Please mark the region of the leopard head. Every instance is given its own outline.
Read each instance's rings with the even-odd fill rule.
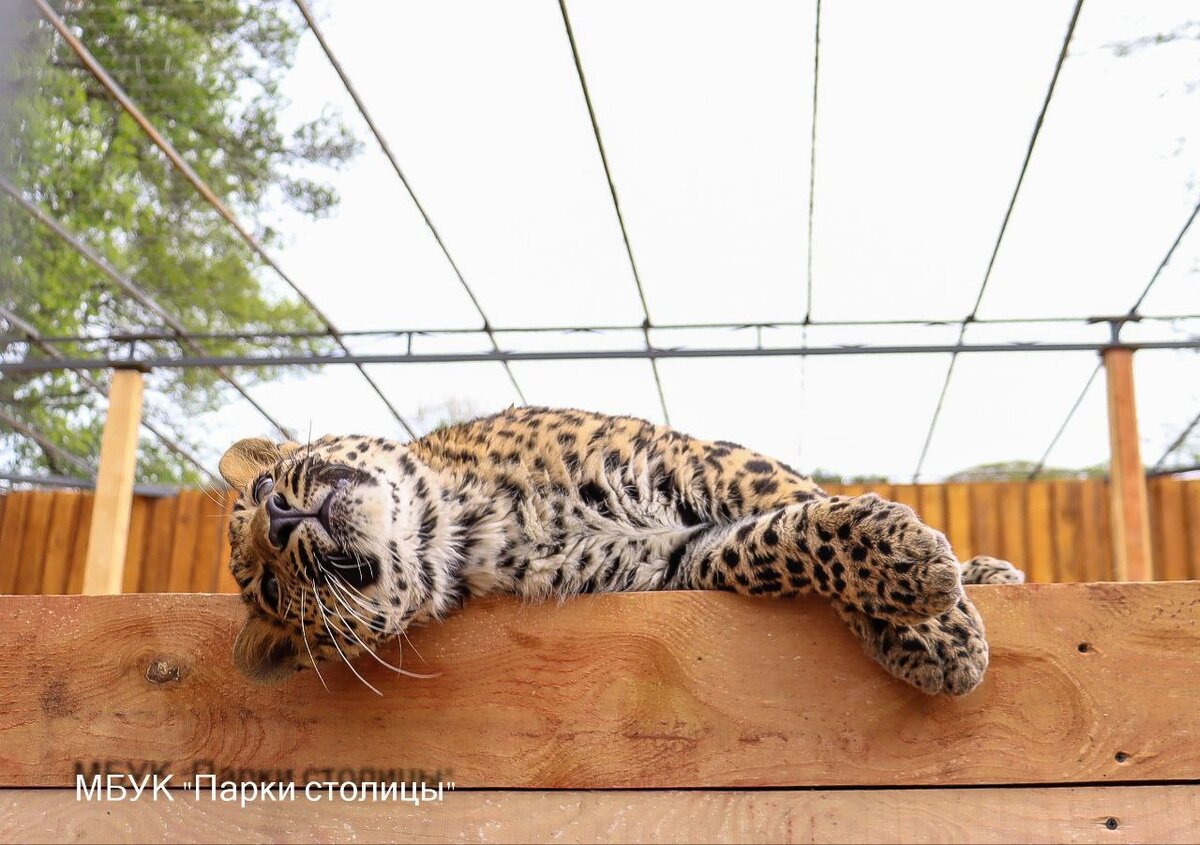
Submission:
[[[233,646],[234,664],[247,678],[264,684],[277,682],[302,669],[333,659],[349,661],[385,638],[397,636],[430,597],[418,556],[418,535],[431,498],[427,471],[398,444],[376,438],[325,437],[304,446],[255,438],[237,441],[220,460],[221,475],[240,494],[230,517],[231,568],[247,608],[247,618]]]

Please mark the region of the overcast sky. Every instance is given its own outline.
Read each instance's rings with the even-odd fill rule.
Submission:
[[[837,2],[822,7],[812,270],[813,319],[963,318],[974,303],[1070,18],[1072,1],[1007,2]],[[327,35],[494,326],[639,324],[643,314],[555,0],[472,2],[341,0],[315,6]],[[570,0],[569,8],[653,322],[800,320],[805,308],[815,3]],[[987,318],[1114,314],[1131,308],[1200,196],[1200,39],[1186,39],[1118,55],[1111,45],[1179,28],[1195,2],[1087,0],[979,314]],[[802,467],[912,478],[949,361],[942,355],[662,361],[660,367],[672,424],[695,435],[736,440]],[[292,123],[335,107],[365,140],[365,151],[346,170],[328,175],[343,197],[339,210],[317,223],[286,215],[279,261],[342,329],[479,326],[479,317],[310,33],[286,84]],[[962,355],[922,475],[929,480],[981,462],[1040,458],[1095,365],[1094,354]],[[352,367],[333,367],[254,390],[271,411],[302,432],[356,431],[399,436],[398,425]],[[529,402],[662,418],[647,361],[513,364]],[[500,364],[380,365],[370,370],[405,415],[452,400],[488,413],[518,400]],[[1136,357],[1144,458],[1151,464],[1200,408],[1200,355],[1144,351]],[[1200,232],[1192,229],[1141,310],[1147,314],[1200,314]],[[1098,380],[1049,462],[1081,467],[1107,459],[1103,380]],[[957,326],[809,330],[809,343],[951,343]],[[1105,328],[971,326],[966,340],[1104,339]],[[212,459],[230,439],[269,430],[255,412],[232,401],[218,419],[200,421],[212,434]],[[638,334],[507,337],[518,348],[637,348]],[[663,345],[753,345],[752,332],[659,333],[652,340]],[[486,338],[419,338],[416,351],[488,349]],[[1178,339],[1200,329],[1196,322],[1136,328],[1130,336]],[[767,345],[799,344],[798,330],[764,333]],[[396,341],[355,342],[364,352],[397,349]]]

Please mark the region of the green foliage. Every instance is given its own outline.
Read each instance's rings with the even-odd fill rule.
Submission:
[[[818,484],[876,484],[888,482],[888,477],[880,475],[860,475],[846,476],[820,468],[815,468],[811,477]]]
[[[4,176],[68,229],[106,257],[194,332],[211,332],[321,329],[311,313],[299,301],[272,292],[273,278],[231,228],[178,173],[44,22],[29,18],[8,34],[18,46],[0,59],[5,111],[0,124]],[[276,239],[264,209],[289,205],[314,218],[329,213],[339,198],[315,168],[342,165],[361,147],[335,115],[326,113],[288,134],[277,117],[286,105],[279,82],[292,62],[303,24],[290,3],[229,0],[72,0],[56,4],[75,33],[216,194],[269,245]],[[115,330],[162,329],[157,321],[6,198],[0,200],[0,301],[47,335],[106,334]],[[0,379],[0,403],[69,451],[81,455],[97,455],[103,403],[74,373]],[[211,371],[154,372],[148,384],[148,415],[186,444],[184,421],[219,407],[230,392]],[[152,440],[145,440],[139,462],[140,480],[195,482],[195,470]],[[0,433],[0,449],[20,470],[66,471],[59,462],[22,438]],[[204,340],[205,350],[219,355],[273,350],[272,344]],[[138,352],[178,353],[174,342],[143,343]],[[44,356],[38,349],[9,344],[8,357]],[[239,372],[245,383],[279,376],[278,372]],[[96,343],[66,353],[115,352],[114,347]],[[298,346],[305,351],[324,351],[328,344],[321,338]]]
[[[1034,461],[1017,460],[977,465],[952,474],[945,479],[949,482],[998,481],[1026,481],[1037,465]],[[1107,477],[1108,469],[1107,464],[1103,464],[1080,469],[1045,467],[1038,472],[1037,478],[1043,480],[1066,479],[1101,478]]]

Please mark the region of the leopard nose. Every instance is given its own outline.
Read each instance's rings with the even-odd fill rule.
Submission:
[[[292,533],[304,520],[311,515],[292,507],[285,496],[281,493],[276,493],[267,500],[266,507],[268,518],[268,540],[271,545],[281,550],[285,548]]]

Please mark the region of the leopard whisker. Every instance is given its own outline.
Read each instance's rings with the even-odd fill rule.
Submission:
[[[329,583],[334,587],[334,594],[344,605],[349,612],[364,625],[374,632],[381,633],[387,633],[386,626],[380,626],[368,620],[358,613],[354,609],[347,600],[354,597],[339,592],[340,588],[336,580],[330,579]],[[372,609],[360,603],[359,608],[370,613]]]
[[[314,597],[317,602],[317,606],[325,626],[336,649],[342,659],[354,675],[366,686],[382,698],[383,693],[367,681],[358,671],[347,657],[338,642],[338,634],[336,629],[331,623],[325,612],[324,605],[316,591],[316,586],[313,582]]]
[[[303,641],[307,652],[314,669],[324,688],[328,693],[328,688],[313,656],[307,640],[304,622],[305,618],[304,605],[306,595],[302,587],[301,594],[300,621]]]

